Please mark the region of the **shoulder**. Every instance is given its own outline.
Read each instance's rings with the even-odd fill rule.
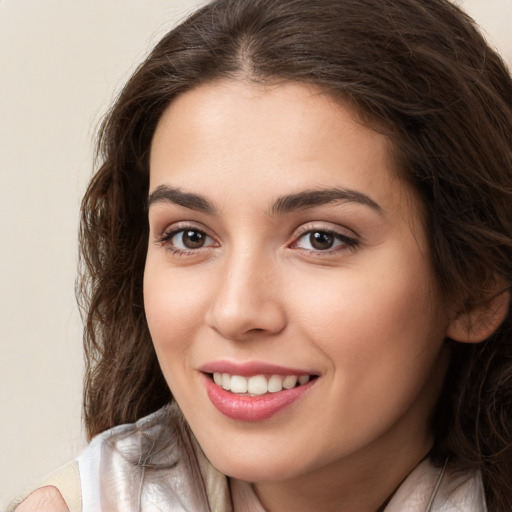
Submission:
[[[119,425],[96,436],[78,458],[66,467],[66,483],[62,478],[62,469],[58,475],[53,474],[28,491],[9,508],[7,512],[96,512],[100,510],[112,509],[122,496],[125,510],[138,510],[140,506],[153,508],[157,505],[164,509],[172,509],[176,511],[195,510],[230,510],[229,488],[226,477],[216,470],[205,457],[177,406],[172,404],[132,424]]]
[[[15,508],[15,512],[70,512],[62,496],[55,486],[47,486],[36,490],[27,497],[20,505]]]

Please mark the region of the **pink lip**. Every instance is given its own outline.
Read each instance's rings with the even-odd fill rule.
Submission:
[[[267,419],[281,411],[299,399],[307,393],[315,383],[317,379],[310,381],[306,384],[287,390],[253,397],[234,394],[225,390],[214,383],[212,379],[207,375],[203,375],[203,380],[205,384],[208,396],[213,405],[223,414],[229,418],[235,420],[249,422],[255,422]],[[275,371],[258,373],[270,373],[277,374]],[[286,375],[296,374],[293,372]]]
[[[280,375],[284,376],[291,375],[309,375],[312,373],[303,369],[288,368],[276,365],[260,362],[256,362],[236,363],[228,361],[215,361],[204,365],[198,369],[204,373],[212,373],[216,372],[221,373],[228,373],[231,375],[238,375],[246,377],[257,375]]]

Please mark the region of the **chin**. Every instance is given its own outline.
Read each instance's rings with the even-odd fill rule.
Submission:
[[[289,466],[285,472],[283,466],[270,461],[265,463],[252,464],[248,464],[241,461],[231,462],[233,461],[228,461],[223,464],[214,465],[217,469],[227,476],[236,479],[249,482],[259,482],[280,481],[289,479],[298,475],[289,472]]]
[[[208,453],[208,447],[206,447],[205,453],[212,465],[222,473],[229,477],[250,482],[281,481],[294,478],[308,470],[299,465],[300,461],[297,457],[294,450],[295,456],[291,456],[278,449],[272,449],[266,453],[262,450],[244,451],[232,449],[230,453]]]

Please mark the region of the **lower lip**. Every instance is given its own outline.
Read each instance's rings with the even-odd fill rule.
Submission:
[[[286,408],[306,394],[311,388],[317,379],[310,381],[306,384],[287,390],[253,397],[235,394],[225,390],[214,383],[208,376],[204,375],[204,379],[208,396],[213,405],[224,415],[231,419],[240,421],[251,422],[261,421],[269,418]]]

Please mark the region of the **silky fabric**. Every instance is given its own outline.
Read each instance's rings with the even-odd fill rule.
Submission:
[[[82,496],[83,512],[264,512],[264,508],[256,496],[250,483],[235,481],[231,482],[211,465],[202,452],[177,406],[172,404],[133,424],[116,427],[96,437],[78,459]],[[458,472],[435,466],[426,458],[415,468],[398,489],[386,507],[384,512],[487,512],[482,482],[479,473]]]
[[[206,459],[177,407],[173,405],[164,408],[134,424],[118,426],[96,437],[78,459],[82,494],[82,512],[164,512],[203,512],[232,512],[227,478],[212,467]]]

